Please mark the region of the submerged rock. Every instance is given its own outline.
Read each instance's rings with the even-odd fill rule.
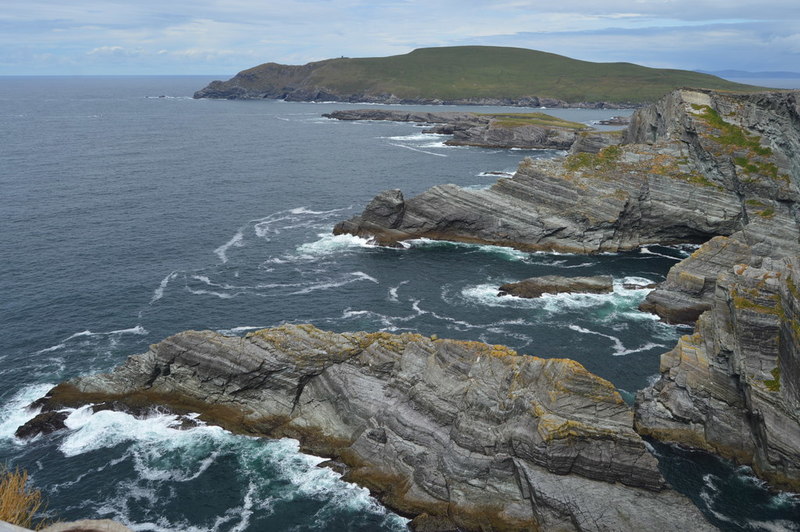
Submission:
[[[367,487],[391,508],[415,518],[411,525],[422,530],[567,530],[712,529],[684,496],[667,489],[654,458],[632,428],[633,413],[610,383],[593,375],[574,361],[521,356],[506,347],[452,340],[436,340],[411,334],[325,332],[307,325],[288,325],[252,333],[243,338],[223,336],[212,332],[183,332],[152,346],[148,353],[133,356],[111,373],[75,379],[53,388],[43,403],[46,410],[89,403],[158,404],[180,411],[195,410],[206,420],[246,434],[298,437],[304,450],[334,459],[347,467],[345,478]]]
[[[518,282],[504,284],[499,287],[499,296],[510,295],[525,298],[537,298],[546,293],[552,294],[581,292],[586,293],[609,293],[613,291],[613,278],[609,276],[575,277],[551,276],[543,276],[526,279]]]

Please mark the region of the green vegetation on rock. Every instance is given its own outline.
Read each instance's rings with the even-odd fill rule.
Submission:
[[[764,383],[768,390],[773,391],[771,392],[776,392],[780,391],[780,381],[781,371],[779,367],[775,367],[771,372],[773,379],[765,380]]]
[[[585,169],[592,170],[610,170],[619,159],[622,153],[622,149],[617,145],[607,147],[596,153],[583,152],[569,155],[565,160],[564,167],[568,170],[573,171]]]
[[[478,113],[478,116],[484,116],[492,118],[495,125],[501,127],[516,127],[529,126],[552,127],[557,127],[575,130],[582,130],[589,129],[588,126],[582,123],[568,121],[543,113],[533,112],[535,113]]]
[[[569,103],[586,102],[605,102],[635,104],[654,101],[674,89],[686,86],[733,91],[751,91],[759,88],[727,81],[715,76],[682,70],[650,68],[630,63],[597,63],[578,60],[550,53],[519,48],[482,46],[459,46],[418,49],[403,55],[369,58],[336,58],[300,66],[292,66],[267,63],[241,72],[228,84],[255,93],[251,96],[238,94],[234,97],[281,97],[292,90],[319,91],[339,95],[391,95],[403,99],[432,99],[449,100],[486,98],[513,99],[531,97],[559,99]],[[200,97],[228,97],[219,94],[206,94],[200,91]]]

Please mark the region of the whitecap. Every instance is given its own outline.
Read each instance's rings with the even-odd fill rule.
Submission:
[[[646,351],[659,347],[666,347],[665,345],[649,342],[636,348],[626,348],[622,342],[618,337],[595,331],[578,326],[579,325],[570,324],[568,328],[579,333],[595,335],[606,338],[612,341],[614,348],[613,356],[622,356],[639,352]]]
[[[399,285],[390,288],[388,292],[388,300],[392,302],[399,302],[398,293],[399,288],[406,284],[410,283],[407,279],[406,281],[402,281]]]
[[[291,258],[300,259],[312,260],[345,250],[364,248],[377,248],[376,244],[370,240],[362,237],[348,234],[334,235],[331,233],[318,233],[319,240],[298,246],[296,250],[299,255]]]
[[[369,281],[378,284],[380,284],[378,280],[363,272],[358,271],[349,273],[344,279],[333,281],[322,281],[313,283],[298,291],[292,293],[292,295],[298,295],[320,290],[326,290],[343,286],[360,281]]]
[[[29,408],[32,402],[44,396],[55,385],[47,383],[41,383],[24,387],[3,403],[2,407],[0,407],[0,440],[15,439],[14,434],[19,427],[35,417],[40,412],[41,408]]]
[[[432,152],[401,144],[394,143],[390,143],[391,145],[403,148],[422,153],[442,157],[446,157],[449,155]]]
[[[197,295],[211,295],[217,297],[221,299],[231,299],[245,293],[244,291],[239,291],[232,293],[227,293],[219,292],[211,290],[196,290],[191,288],[187,286],[186,290],[192,294]]]
[[[658,256],[672,260],[679,261],[683,260],[680,258],[665,254],[652,251],[648,246],[644,246],[639,249],[639,253],[645,255],[649,255]]]
[[[228,336],[237,336],[243,333],[255,330],[260,330],[265,328],[265,326],[239,326],[228,329],[217,329],[218,333]]]
[[[222,263],[227,263],[228,261],[227,253],[230,248],[235,247],[244,247],[244,239],[243,230],[241,227],[232,238],[227,242],[213,251],[218,256]]]
[[[405,241],[406,245],[412,248],[426,248],[449,247],[468,249],[499,256],[508,260],[519,261],[524,261],[530,257],[530,253],[518,250],[510,247],[487,244],[464,243],[445,240],[436,240],[425,238],[418,238]]]
[[[154,294],[150,302],[152,304],[162,298],[165,290],[169,282],[178,276],[177,272],[174,271],[169,274],[163,278],[158,287],[154,290]]]

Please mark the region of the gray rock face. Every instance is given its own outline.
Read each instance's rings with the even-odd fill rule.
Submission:
[[[519,356],[508,348],[472,342],[432,339],[410,334],[323,332],[311,326],[286,326],[254,332],[242,339],[209,332],[184,332],[153,346],[149,352],[131,357],[111,374],[79,378],[52,389],[44,409],[105,401],[120,405],[160,404],[178,410],[196,410],[206,419],[245,433],[298,437],[306,450],[334,458],[350,467],[347,478],[368,487],[392,508],[416,518],[412,525],[429,530],[619,530],[662,529],[707,530],[711,528],[687,499],[666,488],[655,459],[632,428],[632,413],[612,385],[569,360]]]
[[[694,335],[683,338],[675,349],[662,357],[662,376],[656,385],[641,392],[637,404],[637,430],[657,438],[707,449],[753,465],[755,471],[777,485],[800,489],[800,433],[798,429],[798,351],[797,293],[792,276],[800,250],[800,105],[797,91],[740,95],[685,89],[670,94],[655,105],[635,112],[621,145],[604,147],[592,155],[591,145],[561,161],[523,162],[513,178],[502,180],[486,191],[468,191],[448,184],[406,200],[403,221],[389,229],[379,215],[364,224],[363,216],[338,224],[334,231],[359,234],[387,244],[416,236],[513,246],[520,249],[589,252],[631,249],[650,243],[705,242],[693,255],[672,268],[666,281],[650,294],[641,307],[673,322],[693,323],[700,315]]]
[[[401,240],[420,237],[511,246],[522,250],[550,250],[585,253],[627,250],[654,243],[701,242],[719,234],[729,235],[742,225],[741,201],[737,194],[711,182],[696,184],[691,163],[678,162],[688,157],[688,152],[679,145],[659,146],[632,145],[622,147],[612,146],[596,154],[580,153],[561,161],[525,159],[512,179],[500,180],[488,190],[469,190],[450,185],[437,186],[416,197],[405,200],[403,223],[391,227],[368,208],[362,215],[336,225],[334,233],[350,233],[375,239],[379,243],[389,245]]]
[[[551,149],[565,150],[570,148],[578,136],[578,130],[569,128],[539,126],[535,125],[507,125],[489,115],[484,114],[457,112],[412,112],[376,109],[336,111],[322,116],[342,120],[382,120],[437,125],[426,132],[432,133],[452,135],[452,139],[448,140],[445,144],[457,146],[473,146],[499,148]]]
[[[638,393],[636,408],[636,427],[639,432],[663,440],[683,443],[713,451],[753,466],[754,470],[777,486],[798,490],[800,483],[800,295],[795,281],[800,275],[800,259],[794,258],[777,261],[765,259],[761,268],[739,264],[716,279],[712,308],[698,319],[695,334],[681,338],[676,348],[661,357],[661,379],[653,386]]]
[[[581,292],[586,293],[609,293],[613,291],[613,278],[609,276],[575,277],[549,276],[543,276],[526,279],[515,283],[509,283],[499,286],[499,296],[510,295],[525,298],[537,298],[546,293],[556,294]]]

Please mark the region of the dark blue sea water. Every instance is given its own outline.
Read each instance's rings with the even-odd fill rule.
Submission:
[[[211,80],[202,77],[20,78],[0,79],[0,459],[29,470],[34,484],[48,494],[50,515],[65,519],[111,517],[139,530],[370,530],[404,530],[405,520],[382,507],[361,488],[342,482],[335,472],[315,466],[321,459],[300,454],[293,440],[271,441],[235,436],[213,426],[178,431],[176,420],[166,414],[137,419],[121,413],[76,411],[68,418],[69,430],[23,443],[12,436],[16,427],[34,414],[24,407],[62,379],[109,369],[165,337],[185,329],[211,329],[235,334],[288,322],[306,322],[334,330],[405,331],[506,344],[530,355],[573,358],[614,383],[628,399],[658,373],[658,357],[687,331],[668,326],[635,309],[647,291],[624,289],[624,280],[659,281],[687,249],[651,247],[636,252],[595,256],[523,253],[503,248],[425,241],[412,242],[407,249],[380,249],[359,238],[330,235],[334,223],[357,213],[378,191],[399,187],[409,196],[441,182],[481,188],[512,172],[524,157],[554,157],[558,152],[445,147],[443,137],[424,135],[412,124],[330,121],[320,115],[348,105],[191,100],[190,94]],[[729,530],[800,530],[800,507],[796,495],[770,492],[746,470],[701,453],[657,446],[666,476],[718,525]],[[617,280],[614,294],[557,296],[531,301],[495,297],[498,284],[540,274],[594,274],[609,273]],[[556,109],[552,114],[589,123],[619,112]]]

